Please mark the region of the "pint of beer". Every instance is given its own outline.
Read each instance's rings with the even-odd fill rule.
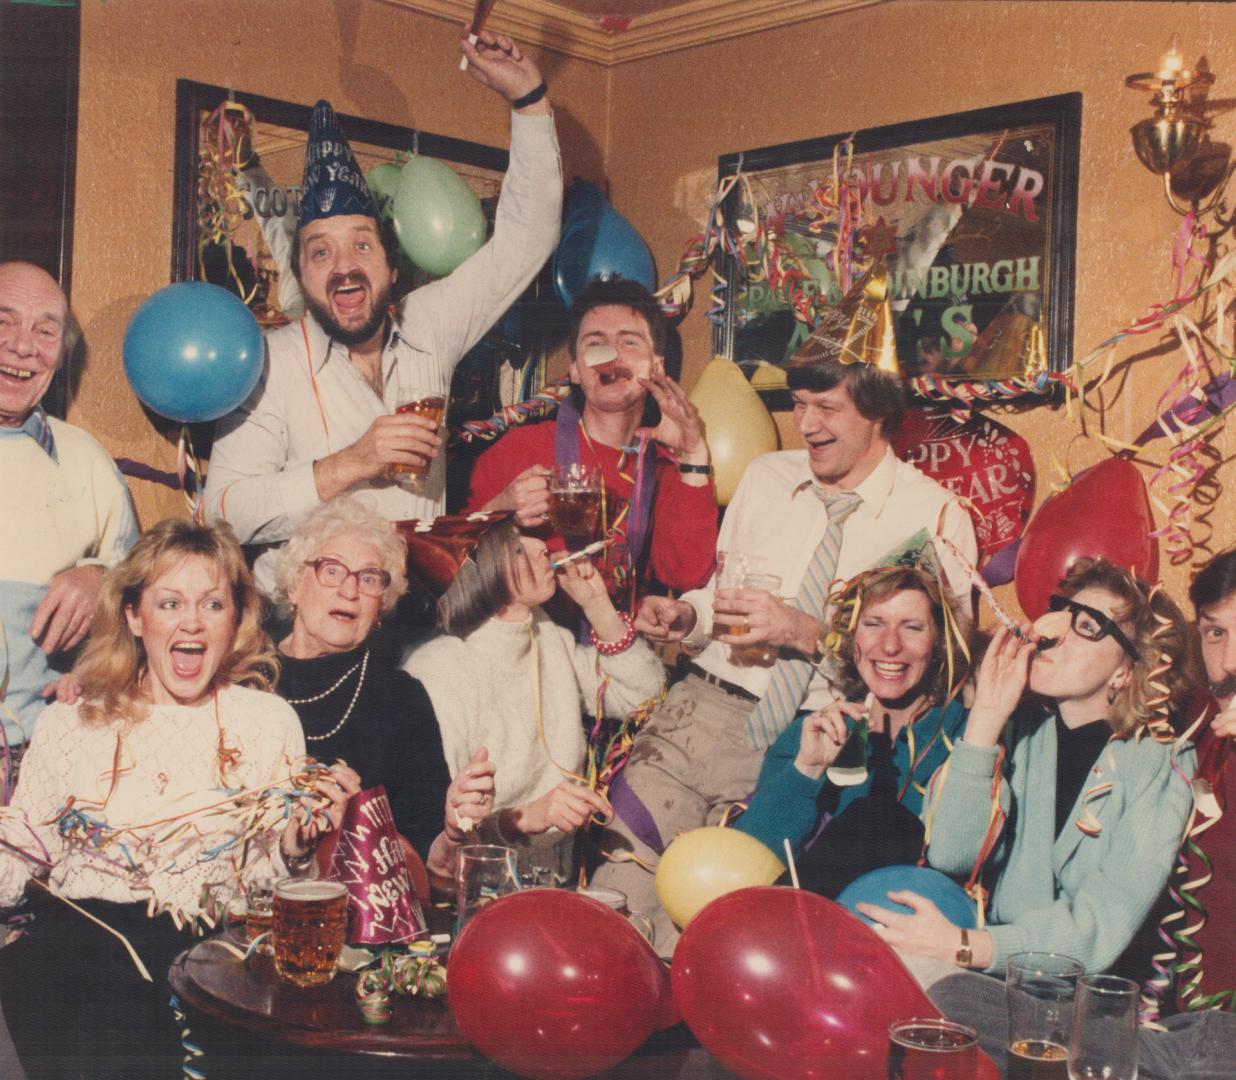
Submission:
[[[578,463],[556,465],[548,481],[549,493],[549,516],[552,530],[563,537],[569,551],[579,550],[596,538],[600,521],[603,479],[598,469]]]
[[[276,884],[273,907],[273,936],[276,971],[280,978],[302,987],[322,985],[334,978],[337,961],[345,940],[347,917],[347,889],[341,882],[285,879]]]
[[[446,400],[443,395],[433,395],[416,398],[400,403],[396,408],[396,414],[409,414],[423,416],[431,420],[437,427],[441,426],[445,414]],[[396,464],[389,467],[392,478],[403,487],[412,487],[428,475],[429,462],[422,466]]]

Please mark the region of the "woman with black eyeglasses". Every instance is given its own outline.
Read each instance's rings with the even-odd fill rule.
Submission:
[[[914,909],[905,916],[863,904],[859,907],[883,926],[886,941],[903,950],[1003,975],[1008,956],[1026,950],[1059,952],[1078,959],[1089,972],[1106,970],[1118,959],[1149,914],[1168,877],[1190,808],[1193,749],[1177,746],[1164,718],[1185,697],[1191,684],[1187,622],[1173,601],[1106,560],[1080,559],[1070,570],[1048,612],[1019,637],[1002,628],[995,636],[979,668],[974,702],[963,736],[931,784],[925,812],[929,865],[963,878],[988,855],[983,881],[992,889],[987,929],[965,932],[948,922],[930,902],[903,892],[890,895]]]
[[[355,496],[344,496],[323,505],[306,517],[281,553],[277,566],[276,603],[291,614],[291,632],[278,643],[281,672],[276,690],[296,710],[304,730],[307,752],[322,762],[346,761],[360,776],[365,788],[383,784],[391,801],[396,827],[424,859],[444,827],[445,801],[450,780],[433,707],[422,684],[395,665],[395,658],[372,644],[373,633],[407,588],[406,545],[392,525]]]

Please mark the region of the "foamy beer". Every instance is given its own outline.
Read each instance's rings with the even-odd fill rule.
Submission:
[[[441,395],[430,395],[418,397],[399,403],[395,409],[396,414],[411,414],[429,418],[438,428],[442,424],[446,407],[446,397]],[[395,464],[390,466],[390,472],[393,479],[402,486],[411,487],[428,475],[430,466],[428,462],[421,466]]]
[[[276,971],[280,978],[303,987],[322,985],[334,978],[338,959],[344,943],[347,921],[347,889],[341,882],[285,879],[276,884],[273,907],[273,937]]]

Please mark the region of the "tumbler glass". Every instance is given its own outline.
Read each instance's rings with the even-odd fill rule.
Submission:
[[[471,845],[460,848],[457,859],[456,877],[457,895],[456,938],[467,922],[480,908],[500,897],[519,890],[520,886],[513,849],[502,845]]]
[[[1111,975],[1087,975],[1079,980],[1075,1013],[1068,1053],[1067,1069],[1070,1080],[1136,1080],[1138,1053],[1137,1013],[1139,996],[1138,983]]]
[[[1008,1080],[1064,1080],[1067,1076],[1067,1048],[1073,1017],[1073,1006],[1078,980],[1083,973],[1082,963],[1061,954],[1035,952],[1013,954],[1007,961],[1006,996],[1009,1026],[1008,1049]]]

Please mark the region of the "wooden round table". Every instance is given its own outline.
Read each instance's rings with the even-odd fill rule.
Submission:
[[[431,1077],[474,1080],[510,1076],[476,1053],[460,1033],[445,1002],[395,996],[391,1021],[383,1025],[366,1025],[355,1002],[355,976],[341,973],[327,986],[304,989],[283,982],[276,976],[271,958],[259,955],[242,962],[207,938],[180,955],[169,970],[169,983],[182,1002],[214,1022],[213,1031],[254,1033],[262,1038],[250,1040],[278,1069],[264,1073],[236,1070],[236,1075],[306,1076],[302,1062],[315,1062],[322,1053],[330,1051],[335,1064],[323,1068],[320,1075]],[[604,1075],[607,1080],[731,1080],[735,1077],[700,1048],[684,1025],[655,1035],[638,1052]],[[216,1037],[204,1039],[209,1053],[207,1071],[212,1079],[227,1072],[214,1066]],[[347,1069],[340,1071],[338,1055],[347,1055]],[[250,1061],[258,1049],[238,1055]],[[284,1071],[295,1062],[295,1071]]]

